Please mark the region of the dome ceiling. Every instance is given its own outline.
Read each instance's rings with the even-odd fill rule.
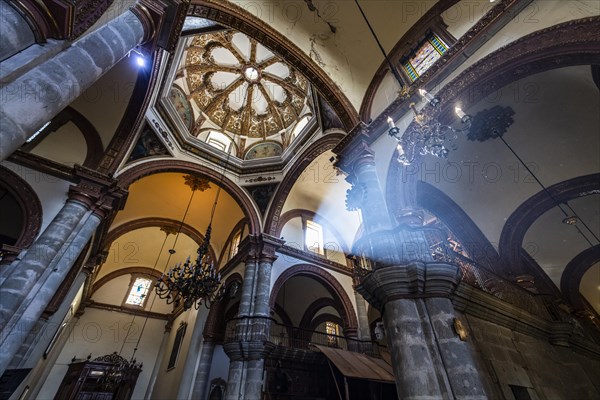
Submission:
[[[240,135],[250,138],[263,139],[282,133],[295,124],[306,113],[308,88],[308,81],[279,57],[254,40],[241,33],[229,30],[215,33],[210,33],[194,36],[186,49],[181,67],[185,77],[185,96],[193,102],[201,114],[196,120],[193,134],[197,136],[205,129],[218,129],[229,136]],[[285,143],[285,138],[272,138]]]

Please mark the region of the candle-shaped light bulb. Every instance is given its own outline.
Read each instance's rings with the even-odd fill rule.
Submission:
[[[421,96],[425,98],[428,102],[432,102],[434,99],[434,97],[425,90],[423,89],[419,89],[419,92]]]
[[[460,107],[455,107],[455,112],[457,116],[461,119],[463,119],[466,115]]]
[[[396,127],[396,126],[393,119],[390,117],[388,117],[387,120],[388,125],[390,129],[392,129]]]

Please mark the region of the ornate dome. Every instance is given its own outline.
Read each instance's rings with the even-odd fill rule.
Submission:
[[[224,132],[234,134],[263,139],[282,132],[289,128],[304,115],[308,90],[307,80],[279,57],[251,38],[241,33],[233,31],[224,31],[195,36],[186,50],[183,66],[185,73],[188,95],[209,122]],[[203,128],[196,123],[196,133]]]

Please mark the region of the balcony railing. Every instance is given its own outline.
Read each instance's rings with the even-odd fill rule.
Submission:
[[[426,256],[424,262],[439,261],[445,262],[459,266],[462,273],[462,281],[481,290],[522,309],[534,315],[550,318],[548,311],[541,297],[523,288],[518,285],[499,276],[461,254],[451,249],[446,243],[446,236],[442,230],[437,228],[423,228],[428,243],[426,248],[422,241],[415,243],[402,243],[405,238],[402,229],[398,229],[378,232],[370,237],[366,237],[357,242],[353,247],[354,277],[355,285],[359,285],[363,278],[375,268],[379,267],[380,261],[371,260],[369,256],[377,249],[381,250],[382,241],[390,242],[391,246],[386,252],[390,253],[397,249],[400,254],[398,259],[405,259],[412,256],[406,249],[414,250],[413,254],[421,254]],[[386,254],[385,259],[390,261],[394,257]]]
[[[377,357],[381,357],[381,352],[385,350],[385,346],[381,346],[377,342],[363,341],[338,335],[334,335],[321,332],[308,330],[281,324],[271,318],[261,317],[240,317],[229,320],[227,323],[225,337],[225,343],[241,340],[254,341],[268,341],[278,346],[311,351],[319,351],[314,345],[321,345],[351,351],[363,353]]]

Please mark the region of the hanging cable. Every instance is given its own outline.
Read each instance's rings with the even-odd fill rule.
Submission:
[[[509,144],[508,144],[501,134],[499,137],[504,144],[518,160],[529,173],[532,176],[542,189],[561,211],[567,217],[571,216],[562,208],[560,202],[559,203],[545,186],[537,177],[533,172],[526,164],[523,160]],[[585,227],[595,239],[596,241],[600,242],[600,240],[588,226],[579,216],[572,208],[568,203],[565,203],[572,213]],[[588,238],[581,230],[579,227],[575,226],[575,227],[580,234],[588,242],[591,247],[593,244]]]

